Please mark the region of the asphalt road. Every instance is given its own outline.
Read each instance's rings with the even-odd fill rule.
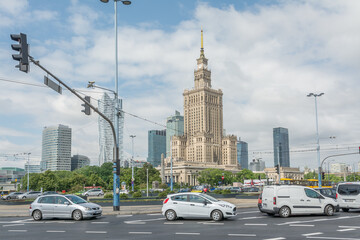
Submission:
[[[308,239],[351,240],[360,239],[360,211],[340,212],[330,217],[321,215],[303,216],[296,216],[287,218],[273,217],[267,215],[259,212],[256,208],[246,208],[238,210],[238,215],[234,218],[218,222],[202,219],[180,220],[172,222],[167,222],[161,214],[126,215],[104,216],[97,219],[84,220],[79,222],[68,220],[61,220],[55,219],[36,222],[29,217],[8,217],[4,218],[0,217],[0,233],[1,239],[77,239],[154,239],[158,240],[167,239],[185,240],[194,239],[255,239],[269,240],[298,239]]]

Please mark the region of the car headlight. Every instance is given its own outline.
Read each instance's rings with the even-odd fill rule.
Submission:
[[[93,210],[91,208],[87,207],[86,206],[85,210],[89,211]]]

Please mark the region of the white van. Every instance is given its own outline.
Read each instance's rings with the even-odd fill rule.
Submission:
[[[337,187],[337,191],[336,197],[340,207],[344,212],[348,212],[350,208],[351,209],[359,209],[360,207],[360,182],[346,182],[344,183],[339,183]]]
[[[269,215],[273,215],[278,214],[282,217],[289,217],[290,215],[303,214],[325,214],[329,216],[333,215],[335,211],[339,211],[339,206],[336,200],[324,196],[312,189],[307,187],[294,185],[271,185],[264,187],[262,195],[262,202],[261,211],[266,213]]]

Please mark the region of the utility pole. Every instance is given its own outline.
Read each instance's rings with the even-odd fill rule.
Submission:
[[[148,185],[149,181],[148,172],[148,167],[147,169],[147,198],[149,195],[149,189]]]

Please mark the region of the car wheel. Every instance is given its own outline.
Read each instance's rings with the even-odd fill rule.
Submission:
[[[343,213],[344,212],[348,212],[350,210],[347,208],[342,208]]]
[[[90,195],[86,194],[84,195],[87,197]]]
[[[34,220],[36,221],[40,221],[42,218],[42,214],[40,210],[35,210],[32,215]]]
[[[327,216],[331,216],[334,215],[334,207],[330,205],[327,205],[324,210],[324,212]]]
[[[79,210],[75,210],[72,215],[72,217],[75,221],[79,221],[82,220],[83,216],[81,211]]]
[[[176,220],[177,217],[175,211],[173,210],[167,210],[165,214],[165,216],[168,221],[172,221]]]
[[[26,199],[25,195],[24,197],[23,195],[22,199]]]
[[[223,219],[223,215],[221,211],[219,210],[214,210],[211,214],[211,218],[215,221],[221,221]]]
[[[284,218],[289,217],[291,212],[289,207],[285,206],[284,206],[282,207],[281,207],[279,211],[279,215]]]
[[[6,197],[6,200],[10,200],[10,197]]]

